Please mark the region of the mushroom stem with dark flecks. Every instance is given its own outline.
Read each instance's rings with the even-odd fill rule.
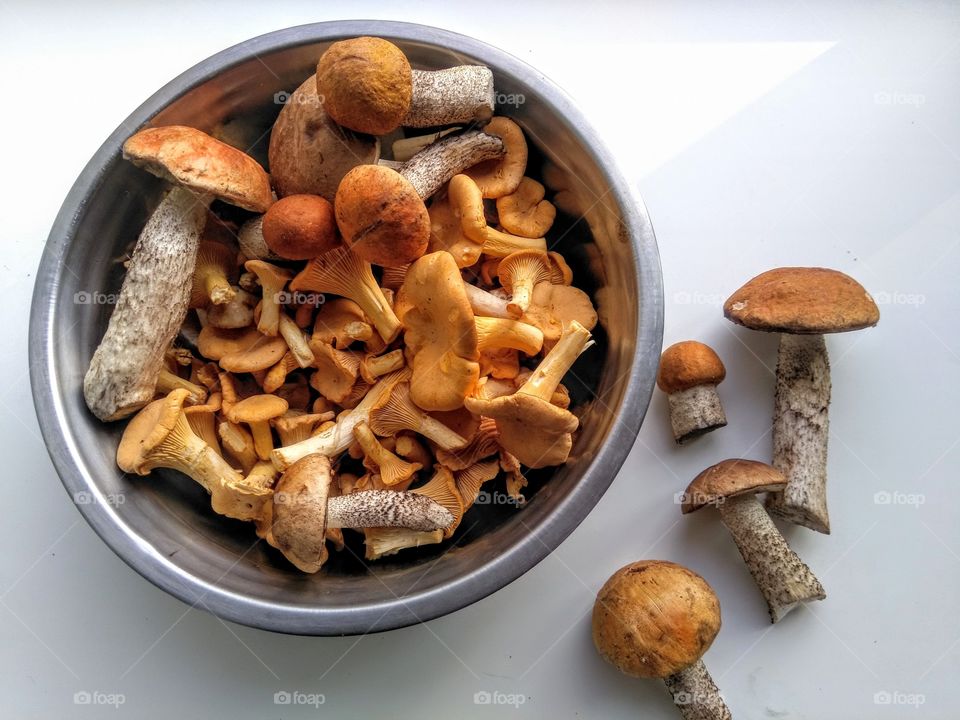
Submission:
[[[331,528],[402,527],[417,531],[432,531],[445,528],[455,520],[448,511],[428,497],[407,492],[385,491],[361,491],[341,496],[331,496],[333,473],[329,457],[317,454],[311,454],[302,458],[288,468],[279,479],[271,499],[258,522],[258,534],[280,550],[292,563],[305,572],[317,572],[326,560],[326,533]]]
[[[773,427],[774,466],[784,473],[788,481],[786,489],[768,496],[767,505],[771,513],[825,534],[830,532],[826,493],[826,467],[828,436],[828,410],[831,388],[829,364],[823,334],[857,330],[877,325],[880,310],[865,289],[853,279],[838,271],[821,268],[786,267],[768,271],[754,278],[730,296],[724,305],[724,315],[731,321],[754,330],[781,333],[777,372],[776,394]]]
[[[84,398],[91,411],[101,420],[110,421],[128,417],[152,400],[166,352],[175,338],[186,315],[191,292],[196,252],[207,216],[206,201],[201,201],[188,189],[175,188],[167,194],[149,218],[139,237],[106,331],[92,358],[83,383]]]
[[[721,626],[720,605],[714,591],[702,577],[685,567],[667,561],[642,561],[627,565],[610,577],[598,593],[592,614],[592,637],[599,654],[623,673],[635,677],[662,679],[669,690],[680,713],[687,720],[730,720],[731,715],[701,658],[711,645]]]
[[[658,387],[668,396],[672,429],[676,442],[681,444],[719,428],[726,426],[727,422],[716,387],[725,377],[725,369],[721,360],[709,346],[695,341],[684,341],[670,346],[662,355],[657,378]]]
[[[824,599],[826,595],[821,584],[808,567],[789,546],[755,495],[760,492],[778,492],[786,486],[787,481],[779,471],[769,465],[751,460],[731,459],[707,468],[690,483],[683,496],[682,513],[687,514],[708,505],[717,506],[723,522],[732,535],[749,570],[767,603],[772,622],[776,623],[800,603]]]

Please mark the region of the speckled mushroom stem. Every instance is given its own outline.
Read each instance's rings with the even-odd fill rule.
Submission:
[[[150,217],[139,237],[105,334],[94,354],[84,380],[83,391],[88,408],[101,420],[112,421],[129,416],[153,399],[165,353],[177,335],[187,313],[199,240],[205,224],[209,198],[203,199],[189,190],[177,187],[167,194]]]
[[[726,426],[727,422],[716,387],[712,384],[705,384],[667,394],[672,428],[676,442],[682,444],[715,429]]]
[[[495,97],[493,75],[488,67],[465,65],[437,71],[412,70],[412,93],[411,106],[401,125],[409,127],[427,127],[490,120],[495,108]]]
[[[411,183],[420,197],[425,199],[433,195],[442,186],[454,176],[480,162],[501,157],[505,152],[503,141],[499,138],[480,131],[469,131],[458,135],[446,137],[430,145],[410,159],[399,168],[400,174]]]
[[[789,485],[780,493],[771,493],[766,504],[770,512],[789,521],[826,534],[830,532],[826,493],[828,433],[828,410],[831,392],[830,367],[823,335],[802,335],[780,334],[773,427],[773,465],[786,476]]]
[[[716,685],[702,660],[699,660],[692,665],[678,673],[665,677],[664,682],[672,695],[676,706],[685,720],[731,720],[731,712],[725,704]]]
[[[433,500],[421,494],[386,490],[367,490],[330,498],[327,503],[327,528],[338,528],[401,527],[419,531],[431,531],[448,527],[454,519],[451,513]]]
[[[767,603],[772,622],[776,623],[801,602],[825,599],[826,595],[822,585],[809,568],[790,547],[756,496],[748,494],[725,499],[718,507],[724,524],[731,533],[749,570]]]

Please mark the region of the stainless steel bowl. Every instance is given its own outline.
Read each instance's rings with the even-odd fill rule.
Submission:
[[[511,56],[474,39],[429,27],[393,22],[351,21],[299,26],[251,39],[205,60],[169,83],[138,108],[105,142],[76,181],[55,221],[38,273],[31,312],[30,343],[31,381],[38,418],[49,452],[66,489],[92,527],[121,558],[151,582],[185,601],[242,624],[288,633],[336,635],[386,630],[428,620],[467,606],[511,582],[544,558],[581,522],[609,486],[632,446],[649,402],[662,341],[662,282],[654,234],[643,204],[617,170],[614,159],[568,97],[540,73]],[[587,284],[599,299],[603,321],[597,333],[599,345],[580,359],[568,383],[585,408],[571,462],[557,471],[535,476],[523,510],[492,504],[475,508],[466,519],[454,545],[409,551],[366,568],[351,552],[339,553],[318,576],[304,576],[254,537],[250,526],[213,515],[202,489],[176,472],[129,478],[118,471],[114,457],[122,424],[102,425],[87,411],[81,393],[82,378],[110,314],[109,295],[119,289],[123,267],[116,261],[135,238],[165,185],[120,158],[120,145],[135,129],[148,124],[184,124],[224,134],[262,157],[268,130],[285,96],[310,74],[327,43],[356,35],[379,35],[397,42],[417,67],[429,69],[476,61],[492,68],[500,98],[516,102],[504,111],[522,124],[531,143],[532,173],[546,157],[558,163],[586,212],[584,220],[561,216],[556,235],[574,267],[578,284]]]

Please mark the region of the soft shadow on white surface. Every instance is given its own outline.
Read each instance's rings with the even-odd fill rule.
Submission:
[[[5,172],[0,174],[5,246],[2,278],[8,339],[0,353],[6,384],[0,388],[0,427],[7,455],[8,517],[0,532],[0,639],[5,717],[115,716],[368,717],[423,718],[447,711],[460,717],[679,718],[660,683],[623,678],[596,656],[589,637],[589,613],[596,589],[620,565],[646,556],[674,560],[701,572],[717,590],[723,609],[724,627],[705,659],[737,718],[905,717],[919,704],[924,718],[957,718],[960,699],[948,689],[960,666],[960,620],[954,611],[960,588],[960,531],[956,522],[960,345],[956,337],[960,228],[960,12],[945,5],[656,3],[628,10],[624,3],[552,4],[485,3],[468,15],[459,3],[410,4],[401,12],[373,4],[52,4],[29,8],[6,0],[0,7]],[[299,23],[353,16],[411,20],[471,34],[517,55],[551,77],[583,105],[645,197],[660,241],[666,288],[666,344],[692,337],[714,345],[729,369],[720,390],[731,425],[679,450],[670,439],[665,399],[657,392],[637,444],[607,496],[556,553],[511,586],[461,612],[419,627],[364,638],[290,638],[227,624],[164,595],[129,570],[88,529],[58,483],[39,437],[26,378],[26,310],[45,236],[63,197],[88,158],[129,111],[176,74],[214,52],[253,35]],[[758,271],[784,264],[816,264],[842,269],[858,279],[882,302],[878,329],[827,339],[833,365],[830,456],[832,536],[784,527],[785,535],[823,580],[829,599],[769,627],[765,607],[730,538],[711,510],[682,518],[672,498],[701,469],[728,456],[769,457],[775,338],[735,328],[721,318],[722,299]],[[123,694],[123,706],[76,706],[75,693]],[[275,704],[276,692],[324,695],[323,706]],[[523,697],[497,709],[474,702],[483,691]]]

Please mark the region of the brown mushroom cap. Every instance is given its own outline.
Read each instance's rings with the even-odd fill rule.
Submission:
[[[711,645],[721,626],[720,604],[710,585],[699,575],[682,566],[667,561],[642,561],[627,565],[610,577],[599,592],[593,609],[592,630],[594,643],[601,656],[625,674],[646,678],[664,678],[679,672],[698,661]]]
[[[325,111],[318,95],[315,76],[311,76],[292,94],[280,113],[271,131],[268,159],[272,182],[279,196],[307,193],[318,195],[332,201],[340,180],[352,168],[361,164],[377,162],[380,152],[379,138],[353,132],[337,124]]]
[[[754,330],[798,334],[821,334],[851,331],[876,325],[879,320],[879,309],[871,296],[859,283],[842,272],[823,268],[786,267],[771,270],[756,276],[731,295],[724,304],[724,316],[733,322]]]
[[[664,392],[669,394],[705,384],[717,385],[725,379],[725,367],[716,352],[706,344],[691,340],[676,343],[667,348],[662,354],[657,377],[657,385]]]
[[[310,573],[317,572],[328,556],[325,540],[327,507],[333,475],[329,458],[319,454],[310,454],[293,463],[281,476],[276,485],[273,498],[271,534],[275,544],[293,564],[301,570]]]
[[[346,244],[360,257],[373,264],[385,266],[397,266],[409,263],[422,256],[428,245],[431,229],[429,214],[423,202],[410,182],[393,169],[376,165],[361,165],[348,172],[338,187],[335,200],[335,213],[337,224]]]
[[[326,110],[337,123],[354,131],[376,135],[387,134],[399,126],[410,108],[412,97],[412,70],[406,57],[397,46],[384,39],[372,37],[358,37],[333,43],[320,58],[316,74],[317,89]]]
[[[246,423],[267,421],[281,416],[288,410],[288,401],[275,395],[263,394],[246,398],[231,406],[227,413],[227,417],[231,422],[238,423],[244,422]]]
[[[306,260],[332,249],[338,244],[336,224],[332,204],[319,195],[298,194],[287,196],[274,203],[263,217],[262,230],[264,239],[271,251],[284,258],[294,260]]]
[[[750,493],[769,492],[782,490],[787,484],[787,479],[781,472],[766,463],[743,459],[728,459],[705,469],[693,479],[685,491],[681,508],[683,514],[691,513],[707,505],[717,504],[728,498]]]
[[[593,329],[597,322],[597,313],[589,296],[578,288],[568,285],[560,285],[549,282],[540,282],[534,286],[530,305],[522,318],[523,321],[536,326],[544,333],[545,345],[550,346],[561,337],[564,329],[570,322],[575,320],[589,330]]]
[[[187,187],[197,192],[211,194],[224,201],[255,212],[265,212],[273,202],[269,178],[265,171],[253,158],[197,129],[181,126],[166,126],[141,130],[126,141],[123,147],[123,157],[156,175]]]

